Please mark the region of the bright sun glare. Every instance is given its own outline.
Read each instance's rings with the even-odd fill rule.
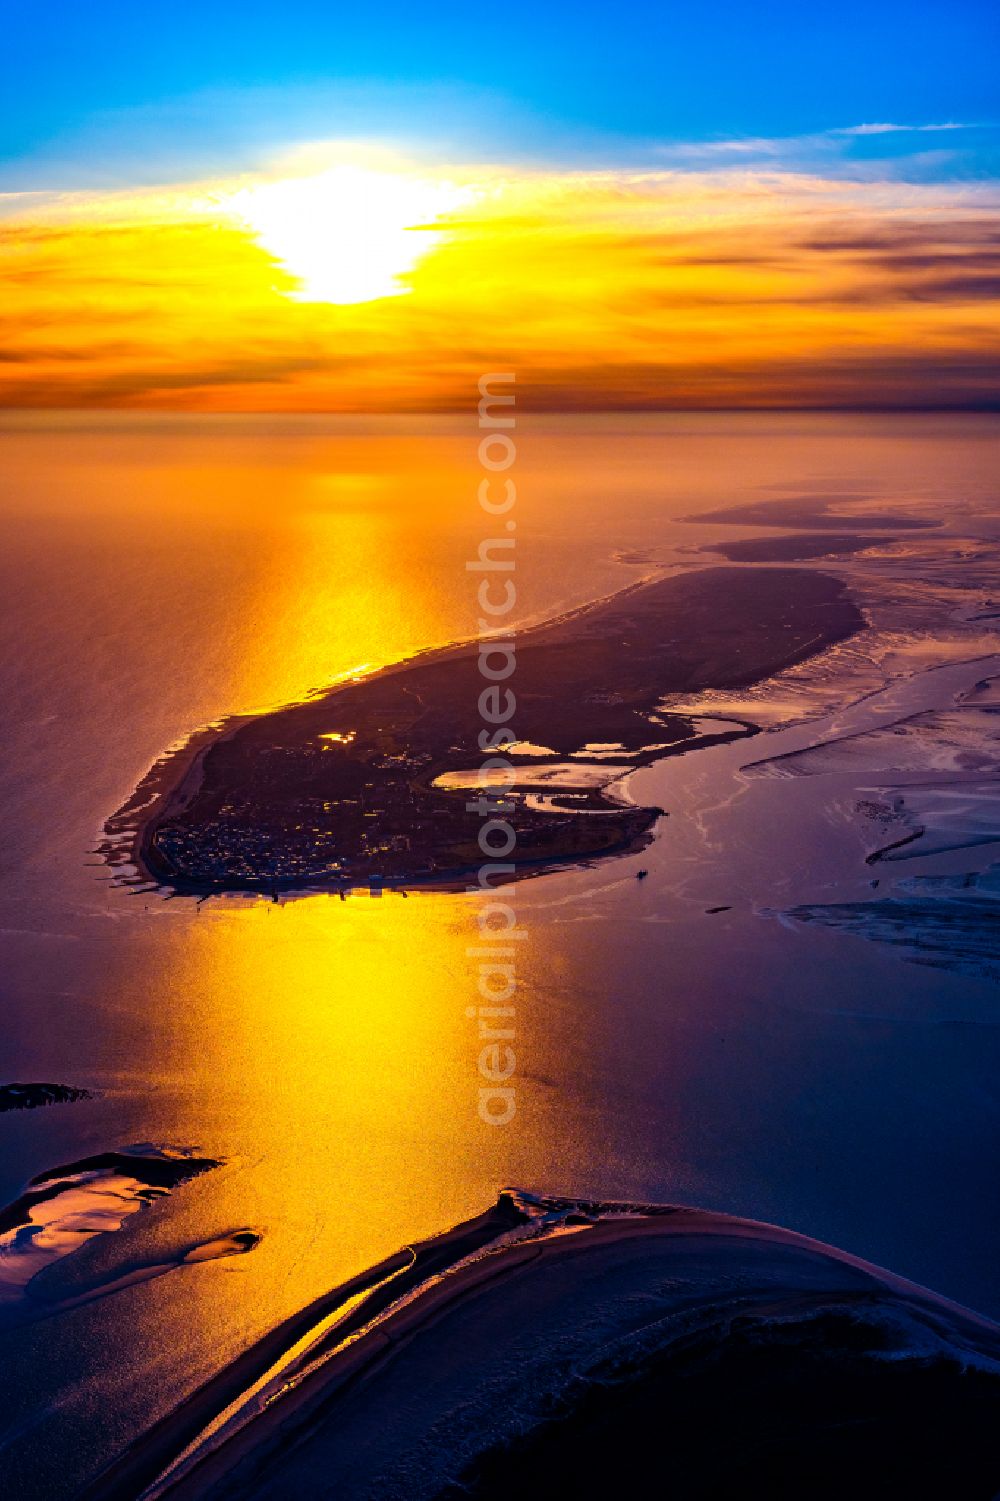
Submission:
[[[435,221],[470,197],[469,190],[448,182],[352,165],[338,165],[316,175],[281,180],[239,190],[227,204],[258,240],[301,284],[290,295],[298,300],[351,304],[399,295],[409,290],[403,279],[444,236],[444,228]]]

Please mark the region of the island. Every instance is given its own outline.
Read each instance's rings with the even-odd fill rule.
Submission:
[[[793,533],[772,537],[742,539],[704,545],[699,552],[719,554],[731,562],[750,563],[775,563],[800,561],[813,558],[849,555],[894,542],[895,538],[822,533],[812,536]]]
[[[170,891],[203,897],[219,893],[463,885],[485,860],[478,842],[484,795],[494,800],[516,833],[516,847],[504,858],[510,878],[643,847],[662,811],[616,798],[614,785],[633,768],[690,748],[757,732],[752,723],[694,719],[663,709],[665,696],[748,686],[862,630],[865,620],[838,579],[809,569],[704,567],[643,582],[510,638],[517,666],[505,683],[490,683],[480,672],[480,639],[436,649],[277,711],[227,720],[193,738],[183,750],[162,760],[106,826],[105,856]],[[484,761],[506,759],[514,771],[483,772]]]

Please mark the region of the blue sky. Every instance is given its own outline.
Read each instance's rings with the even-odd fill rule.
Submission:
[[[57,0],[39,9],[7,8],[0,78],[5,104],[0,142],[1,187],[61,187],[254,166],[268,149],[303,139],[334,136],[377,136],[447,154],[642,161],[674,143],[760,140],[765,161],[776,137],[788,140],[787,152],[808,164],[814,144],[855,171],[871,160],[913,160],[914,176],[983,176],[995,170],[993,121],[1000,118],[997,77],[1000,6],[980,0],[860,4],[855,0],[816,10],[785,0],[761,4],[520,4],[344,5],[314,0],[208,0],[147,6],[111,0],[89,6]],[[929,125],[959,122],[976,127],[970,131],[827,136],[832,129],[867,124]]]

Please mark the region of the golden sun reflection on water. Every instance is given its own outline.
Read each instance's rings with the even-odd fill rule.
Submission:
[[[304,898],[276,906],[262,902],[212,906],[183,921],[174,950],[177,966],[155,1001],[160,1025],[159,1107],[165,1133],[177,1135],[172,1116],[225,1159],[225,1167],[175,1197],[173,1234],[223,1232],[244,1225],[264,1231],[254,1255],[180,1276],[145,1309],[151,1336],[161,1340],[175,1316],[212,1330],[220,1352],[235,1350],[320,1294],[410,1240],[422,1238],[483,1207],[518,1169],[512,1155],[524,1146],[514,1134],[484,1125],[478,1118],[478,1038],[465,1008],[476,1000],[476,970],[466,951],[476,940],[474,908],[463,896],[415,897]]]
[[[463,454],[453,440],[430,441],[418,454],[405,440],[374,451],[370,444],[331,455],[326,465],[321,444],[310,467],[282,475],[276,494],[256,470],[249,486],[241,469],[213,478],[213,502],[241,516],[248,500],[268,541],[243,602],[244,618],[230,663],[233,699],[244,709],[259,710],[295,700],[346,675],[375,669],[475,629],[473,591],[456,618],[455,578],[464,577],[465,529],[476,520],[468,504],[468,476]],[[426,565],[429,547],[444,555],[431,569]]]

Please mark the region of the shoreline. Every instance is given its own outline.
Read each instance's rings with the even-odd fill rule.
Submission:
[[[94,852],[100,854],[113,869],[131,864],[139,879],[131,884],[160,884],[152,874],[144,875],[142,840],[145,828],[156,819],[169,816],[171,812],[184,806],[182,794],[186,787],[194,794],[203,774],[203,760],[207,751],[253,719],[252,715],[240,714],[213,721],[193,731],[189,737],[163,753],[153,764],[126,801],[104,823],[101,839]]]

